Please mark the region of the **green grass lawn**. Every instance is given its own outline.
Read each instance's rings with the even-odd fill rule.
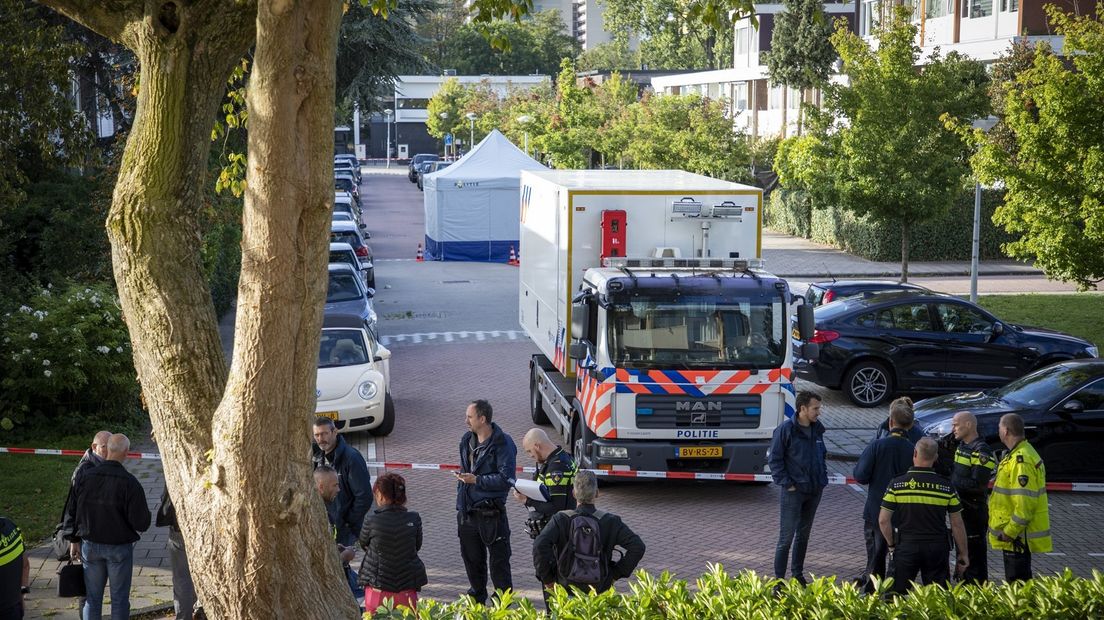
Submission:
[[[73,457],[0,454],[0,514],[13,520],[21,529],[28,544],[34,546],[51,536],[59,520],[66,498],[70,477],[80,458]],[[22,441],[3,445],[10,447],[56,448],[82,450],[87,448],[92,438],[90,433],[88,437],[74,436],[44,438],[40,441]]]
[[[1014,323],[1049,328],[1087,339],[1099,347],[1104,347],[1104,294],[1094,293],[1072,294],[1029,294],[1007,295],[979,295],[979,303],[999,318]]]

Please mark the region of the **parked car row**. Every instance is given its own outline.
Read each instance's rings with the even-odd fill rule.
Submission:
[[[419,165],[417,180],[417,188],[424,191],[424,182],[425,176],[444,169],[451,165],[452,161],[439,160],[435,160],[437,161],[425,162]]]
[[[327,292],[319,352],[315,415],[332,419],[340,433],[364,429],[376,436],[391,434],[395,423],[395,409],[390,390],[390,352],[379,343],[376,312],[374,307],[375,277],[372,252],[365,239],[370,238],[363,221],[359,192],[361,178],[359,163],[351,156],[337,155],[334,160],[335,180],[335,199],[330,238]]]

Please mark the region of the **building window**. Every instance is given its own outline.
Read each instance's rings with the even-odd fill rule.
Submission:
[[[734,108],[737,110],[748,110],[748,87],[746,82],[738,82],[734,84],[733,90]]]
[[[396,107],[399,109],[426,109],[428,106],[429,99],[419,98],[398,98],[396,101]]]
[[[801,97],[801,91],[794,88],[789,88],[787,91],[787,104],[790,109],[796,109],[800,107]]]
[[[746,27],[742,27],[735,30],[734,38],[735,52],[736,55],[747,55],[749,50],[749,38],[748,36],[750,29]]]
[[[1019,0],[1002,0],[1001,5],[1001,10],[1005,12],[1017,12],[1018,8]]]
[[[978,18],[991,16],[993,11],[993,0],[962,0],[962,18]]]
[[[781,109],[783,105],[782,103],[783,97],[782,95],[783,91],[783,87],[779,86],[774,86],[770,88],[768,105],[768,109]]]

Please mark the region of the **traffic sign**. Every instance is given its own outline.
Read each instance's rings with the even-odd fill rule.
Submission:
[[[444,145],[447,146],[451,146],[453,142],[453,137],[451,133],[446,133],[444,137]]]

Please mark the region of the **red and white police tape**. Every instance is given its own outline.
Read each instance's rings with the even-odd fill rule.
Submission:
[[[624,469],[604,470],[590,470],[600,476],[611,478],[679,479],[754,482],[772,482],[773,478],[768,474],[747,474],[684,472],[641,471]],[[459,465],[394,462],[367,462],[368,468],[455,471],[459,471]],[[1104,483],[1052,482],[1046,485],[1047,491],[1082,492],[1104,492]],[[0,447],[0,453],[23,454],[27,455],[82,456],[85,451],[33,448],[18,448]],[[828,483],[832,485],[848,485],[857,483],[855,479],[838,475],[828,475]],[[160,454],[132,452],[126,456],[133,459],[160,460]],[[531,473],[535,471],[535,467],[516,467],[518,473]]]

